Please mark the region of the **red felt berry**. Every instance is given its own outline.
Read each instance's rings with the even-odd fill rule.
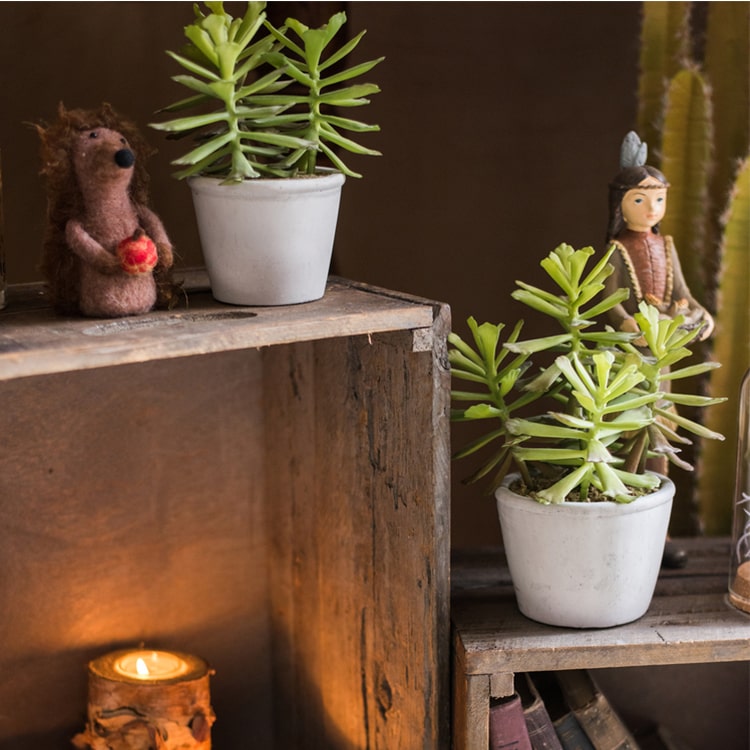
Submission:
[[[154,242],[145,234],[137,238],[129,237],[119,243],[117,251],[121,266],[125,272],[132,274],[137,274],[148,273],[156,266],[158,259],[157,249]]]

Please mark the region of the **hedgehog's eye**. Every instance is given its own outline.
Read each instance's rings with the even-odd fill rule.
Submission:
[[[98,131],[91,131],[89,134],[89,138],[94,139],[98,138]]]

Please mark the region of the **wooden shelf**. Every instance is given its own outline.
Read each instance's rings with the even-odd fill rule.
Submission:
[[[601,630],[581,630],[551,627],[528,620],[517,609],[510,579],[500,550],[489,550],[455,554],[452,569],[452,614],[455,681],[454,688],[454,750],[485,750],[488,745],[489,698],[513,694],[515,673],[539,671],[750,660],[750,617],[728,604],[729,544],[726,539],[681,539],[690,557],[685,569],[662,571],[651,606],[645,616],[633,623]]]
[[[183,272],[186,294],[181,304],[171,311],[155,311],[146,315],[111,320],[57,316],[46,306],[41,285],[22,285],[9,287],[7,307],[0,312],[0,380],[260,347],[280,344],[407,329],[429,330],[432,326],[434,306],[416,298],[333,277],[322,300],[300,305],[273,307],[240,307],[218,303],[210,294],[207,278],[202,270]],[[427,338],[422,345],[429,349],[432,344]]]
[[[184,303],[175,309],[115,321],[57,317],[45,306],[38,287],[10,287],[8,306],[0,315],[0,431],[8,438],[0,455],[0,566],[6,573],[0,599],[5,614],[0,672],[24,677],[0,682],[0,702],[8,708],[0,739],[18,750],[55,750],[81,730],[86,701],[85,662],[110,650],[141,644],[198,654],[216,670],[210,692],[218,719],[212,734],[216,747],[309,748],[382,747],[442,750],[449,745],[449,428],[448,309],[445,305],[340,279],[331,279],[323,300],[275,309],[235,307],[213,301],[201,274],[189,274]]]

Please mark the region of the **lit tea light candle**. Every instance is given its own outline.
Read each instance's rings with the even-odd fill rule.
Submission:
[[[139,650],[125,653],[113,663],[114,671],[123,676],[140,680],[149,681],[168,680],[183,676],[190,670],[189,664],[177,654],[171,652]]]
[[[211,750],[211,727],[215,718],[210,703],[209,678],[212,673],[205,661],[195,656],[184,653],[140,648],[113,652],[89,662],[88,724],[85,731],[74,738],[73,744],[82,750],[103,750],[112,746],[108,740],[127,741],[122,747],[154,747],[158,737],[158,747],[167,750]]]

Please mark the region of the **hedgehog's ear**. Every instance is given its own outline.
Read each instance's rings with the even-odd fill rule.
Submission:
[[[98,116],[101,121],[105,123],[108,128],[116,128],[116,124],[118,120],[117,114],[110,103],[105,102],[100,106]]]

